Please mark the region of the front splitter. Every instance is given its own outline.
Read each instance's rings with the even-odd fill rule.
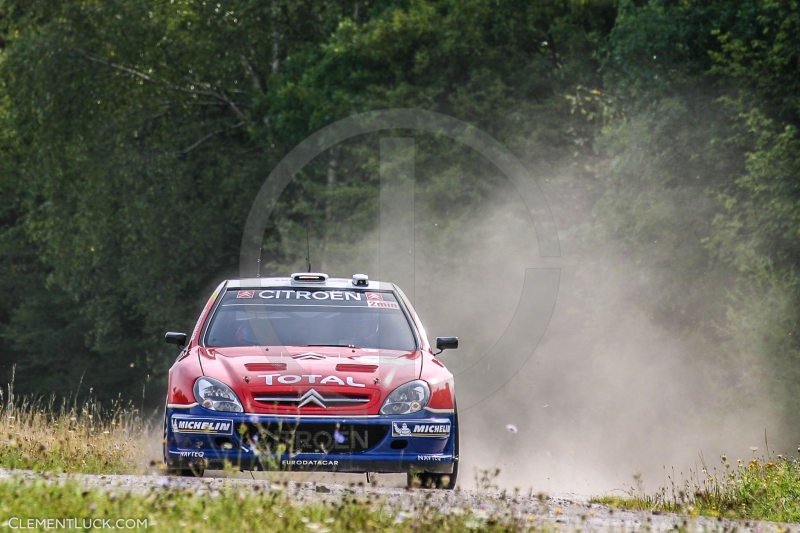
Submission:
[[[283,459],[232,457],[191,457],[181,457],[179,453],[170,452],[169,463],[171,468],[192,469],[206,469],[217,470],[232,469],[263,471],[285,471],[361,473],[365,472],[388,473],[424,472],[437,473],[452,473],[454,465],[452,456],[439,455],[433,460],[418,461],[415,456],[407,459],[358,459],[334,456],[325,458],[297,456]]]

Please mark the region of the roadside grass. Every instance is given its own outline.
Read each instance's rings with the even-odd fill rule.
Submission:
[[[13,389],[9,387],[7,398],[0,392],[0,468],[31,469],[41,471],[109,474],[116,473],[140,473],[144,468],[148,434],[148,428],[140,412],[129,403],[124,405],[121,399],[106,407],[92,400],[82,403],[69,405],[65,400],[58,404],[55,399],[18,398],[14,396]]]
[[[662,488],[654,494],[636,494],[633,490],[627,497],[607,496],[594,497],[591,501],[619,509],[677,513],[737,519],[765,520],[779,522],[800,522],[800,459],[770,454],[760,458],[753,457],[748,462],[738,459],[735,465],[731,465],[726,456],[722,455],[720,469],[714,468],[711,472],[704,466],[699,473],[693,472],[689,480],[676,484],[674,474],[670,476],[671,486]]]
[[[72,480],[59,484],[40,479],[13,478],[0,484],[0,525],[18,529],[25,527],[59,527],[57,523],[31,522],[27,520],[72,519],[72,529],[88,528],[145,529],[149,531],[235,531],[305,533],[342,533],[362,531],[409,532],[459,532],[468,530],[483,532],[531,531],[534,525],[526,519],[486,517],[466,509],[456,509],[447,513],[432,503],[424,502],[412,511],[403,511],[378,500],[350,496],[328,503],[302,501],[296,495],[280,486],[264,487],[257,485],[241,488],[226,487],[216,493],[200,492],[171,485],[156,488],[145,494],[95,489],[89,490]]]

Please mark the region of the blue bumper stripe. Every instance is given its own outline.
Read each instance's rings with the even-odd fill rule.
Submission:
[[[200,467],[211,469],[230,467],[248,470],[301,470],[355,472],[397,472],[418,471],[452,473],[454,442],[457,430],[452,414],[434,414],[424,411],[411,415],[362,418],[335,417],[315,418],[293,418],[234,413],[218,413],[195,406],[189,408],[168,408],[166,422],[166,459],[171,467],[180,468]]]

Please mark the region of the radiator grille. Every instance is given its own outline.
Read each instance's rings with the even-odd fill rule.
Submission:
[[[292,421],[283,423],[257,424],[246,424],[246,433],[243,437],[249,446],[254,446],[265,453],[275,453],[279,451],[292,454],[297,453],[357,453],[367,451],[378,445],[386,436],[389,430],[388,425],[333,423],[308,423]]]

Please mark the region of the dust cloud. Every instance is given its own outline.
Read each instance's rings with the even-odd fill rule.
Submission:
[[[424,259],[438,265],[417,262],[417,307],[429,329],[428,336],[459,335],[462,348],[439,356],[456,375],[458,402],[471,407],[459,410],[462,436],[460,486],[474,488],[479,470],[501,470],[494,482],[502,488],[594,494],[636,488],[652,491],[669,484],[666,475],[688,476],[690,470],[718,467],[721,454],[749,459],[752,445],[764,449],[764,430],[776,440],[779,416],[766,399],[766,379],[757,360],[730,359],[707,339],[685,338],[664,328],[647,314],[643,299],[659,292],[652,275],[620,254],[613,243],[598,242],[586,192],[571,178],[541,180],[559,231],[561,258],[538,258],[535,236],[524,206],[511,188],[498,192],[493,205],[474,217],[457,248],[460,252],[445,258],[423,253]],[[485,374],[486,387],[459,388],[459,382],[503,334],[518,305],[525,267],[560,268],[559,292],[547,330],[538,346],[525,345],[531,354],[525,365],[498,390],[491,371]],[[504,365],[503,354],[492,352],[492,365]]]
[[[419,186],[414,211],[413,291],[414,301],[432,343],[437,336],[457,335],[461,347],[438,356],[455,375],[461,430],[460,487],[474,487],[478,470],[501,470],[494,482],[502,488],[594,494],[639,486],[651,491],[668,484],[667,475],[701,471],[701,456],[710,469],[719,465],[720,454],[748,460],[755,446],[763,453],[765,429],[773,449],[780,454],[789,441],[781,440],[778,409],[769,399],[767,377],[757,356],[728,355],[715,339],[677,334],[648,313],[650,301],[659,295],[658,277],[620,251],[618,243],[597,228],[601,225],[592,214],[596,196],[584,179],[563,171],[535,174],[555,220],[561,249],[561,257],[540,257],[531,216],[511,182],[495,175],[492,198],[454,224],[442,224],[435,211],[441,206],[421,198]],[[363,234],[355,247],[337,241],[310,244],[315,267],[335,277],[348,277],[359,271],[378,279],[378,230]],[[534,330],[534,316],[526,316],[521,297],[528,269],[559,269],[560,276],[551,317],[541,340],[525,334],[526,320]],[[517,333],[508,343],[516,319]]]
[[[415,304],[433,343],[437,336],[457,335],[461,348],[438,356],[454,374],[460,410],[461,440],[460,487],[475,488],[480,471],[501,470],[491,482],[502,488],[594,494],[637,488],[652,491],[669,484],[666,475],[688,476],[691,469],[700,473],[702,457],[710,469],[719,465],[720,454],[749,459],[752,445],[764,450],[764,432],[776,437],[779,417],[768,401],[758,361],[729,360],[711,340],[684,337],[668,330],[647,314],[646,299],[660,290],[649,272],[618,252],[615,244],[598,239],[588,194],[577,178],[538,178],[551,207],[559,234],[561,257],[539,258],[535,232],[524,204],[511,185],[498,187],[493,199],[461,225],[456,237],[417,209],[415,244]],[[513,348],[526,353],[527,361],[514,374],[494,371],[510,362],[496,349],[513,319],[531,321],[532,317],[518,316],[526,268],[560,268],[560,281],[552,317],[540,343],[520,335]],[[330,274],[344,275],[376,268],[372,252],[346,258],[325,258]]]

